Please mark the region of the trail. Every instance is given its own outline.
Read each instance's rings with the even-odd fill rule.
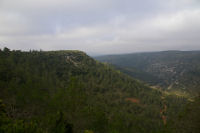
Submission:
[[[166,103],[165,100],[165,95],[169,95],[169,93],[168,93],[165,91],[166,92],[162,91],[162,89],[160,87],[156,86],[151,86],[151,88],[159,91],[162,93],[161,100],[162,98],[162,103],[163,107],[160,111],[160,115],[164,125],[168,124],[167,123],[167,118],[166,114],[167,110],[167,105],[164,103]]]
[[[164,104],[164,108],[160,110],[160,114],[163,121],[163,124],[166,125],[167,123],[167,119],[166,114],[167,110],[167,106],[168,105]]]

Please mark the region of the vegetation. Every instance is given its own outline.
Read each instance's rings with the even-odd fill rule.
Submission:
[[[148,83],[149,84],[155,86],[161,86],[159,87],[172,91],[176,90],[174,91],[178,92],[178,91],[191,94],[191,96],[197,96],[197,95],[200,91],[200,85],[199,87],[200,79],[200,51],[165,51],[161,52],[139,53],[132,54],[116,55],[115,55],[96,57],[96,59],[101,61],[110,63],[117,66],[117,68],[121,70],[123,72],[133,77],[141,80]]]
[[[188,101],[185,98],[168,95],[165,96],[162,91],[150,88],[143,83],[124,74],[109,65],[98,62],[88,56],[84,53],[79,51],[31,51],[27,52],[15,51],[10,51],[7,47],[0,51],[0,125],[0,132],[5,133],[25,133],[29,132],[40,133],[130,133],[169,133],[174,131],[173,125],[169,125],[168,121],[176,122],[175,116],[180,112],[184,111],[185,105]]]
[[[169,122],[170,124],[169,126],[173,129],[173,133],[188,133],[190,132],[195,133],[199,133],[200,131],[200,105],[199,107],[200,103],[200,98],[199,96],[195,98],[194,102],[191,103],[187,105],[185,109],[175,117],[174,118],[174,119]]]

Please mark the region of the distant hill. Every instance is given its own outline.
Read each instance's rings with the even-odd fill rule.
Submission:
[[[183,91],[188,92],[191,94],[198,94],[200,91],[200,51],[164,51],[162,52],[156,52],[138,53],[128,54],[103,56],[95,57],[98,60],[102,62],[106,62],[114,65],[123,72],[133,77],[141,80],[148,83],[149,84],[155,86],[159,86],[165,89],[179,90]]]

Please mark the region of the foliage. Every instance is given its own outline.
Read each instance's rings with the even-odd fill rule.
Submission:
[[[192,96],[196,96],[200,92],[200,88],[199,84],[200,80],[200,51],[164,51],[162,52],[154,52],[138,53],[118,55],[113,55],[96,57],[97,60],[110,63],[114,65],[123,72],[133,77],[141,80],[150,84],[151,85],[156,86],[160,86],[165,89],[169,89],[180,91],[191,94]]]
[[[179,113],[175,118],[174,116],[174,119],[170,121],[171,125],[170,126],[173,130],[172,129],[173,133],[188,133],[190,132],[195,133],[199,133],[200,131],[200,96],[199,96],[197,97],[196,97],[195,101],[188,104],[184,110]]]
[[[27,52],[15,51],[11,51],[6,48],[0,52],[0,99],[2,99],[5,105],[1,104],[0,128],[1,132],[25,132],[72,133],[81,133],[85,132],[104,133],[125,133],[129,132],[152,133],[156,133],[163,132],[167,130],[163,123],[162,118],[160,114],[160,110],[163,106],[162,94],[160,91],[151,89],[143,83],[128,76],[116,70],[108,64],[103,64],[91,58],[84,53],[79,51],[50,51],[46,52],[42,51],[31,51]],[[134,98],[139,100],[140,102],[136,103],[132,103],[126,100],[128,98]],[[174,112],[175,106],[170,102],[168,106],[172,106],[171,111],[169,112]],[[169,113],[169,117],[174,113]]]

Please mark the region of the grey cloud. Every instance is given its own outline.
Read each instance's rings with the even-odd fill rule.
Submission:
[[[69,49],[77,49],[92,53],[106,54],[113,53],[121,53],[141,51],[150,51],[174,49],[187,50],[200,49],[200,36],[200,2],[197,0],[140,0],[141,1],[135,0],[84,0],[20,0],[16,1],[10,0],[0,0],[0,46],[1,48],[5,46],[15,49],[41,49],[46,50]]]

